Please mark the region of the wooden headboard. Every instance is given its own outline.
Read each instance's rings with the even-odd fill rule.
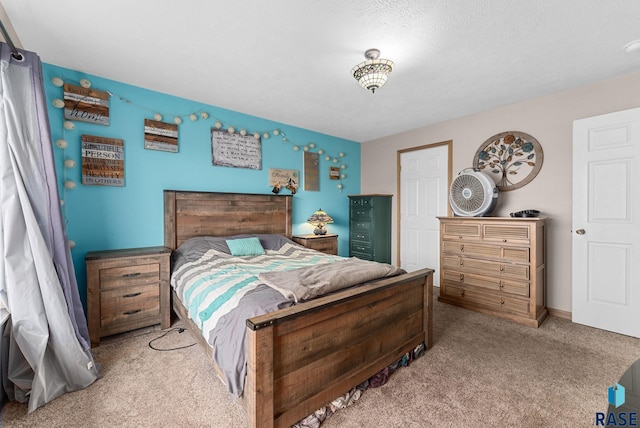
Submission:
[[[164,190],[164,246],[174,250],[189,238],[199,236],[228,236],[238,234],[250,233],[280,234],[292,238],[292,205],[293,199],[291,195],[274,195]]]

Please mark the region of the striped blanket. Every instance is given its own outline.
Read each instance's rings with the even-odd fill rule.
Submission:
[[[250,256],[234,256],[212,249],[208,251],[197,261],[183,264],[171,276],[171,285],[188,311],[188,315],[201,330],[206,339],[222,317],[237,307],[240,300],[246,293],[256,288],[261,282],[257,277],[262,273],[277,271],[286,271],[321,264],[332,263],[345,258],[337,256],[332,256],[291,244],[285,244],[278,250],[266,250],[266,254]]]

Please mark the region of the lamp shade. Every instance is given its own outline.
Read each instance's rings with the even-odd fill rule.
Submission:
[[[324,228],[325,224],[329,224],[335,221],[324,211],[321,208],[316,211],[308,218],[307,222],[312,225],[317,226],[314,230],[314,234],[319,235],[323,235],[327,233],[326,229]]]
[[[393,61],[386,59],[379,59],[380,51],[376,49],[369,49],[364,53],[367,60],[359,64],[352,68],[351,72],[354,77],[362,87],[375,93],[375,90],[383,86],[387,79],[388,75],[392,72],[395,65]]]

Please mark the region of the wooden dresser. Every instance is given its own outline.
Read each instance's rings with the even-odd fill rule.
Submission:
[[[350,225],[349,248],[349,256],[384,263],[391,263],[391,195],[370,194],[372,195],[349,195],[350,203]]]
[[[88,326],[92,346],[98,346],[102,337],[160,323],[163,329],[170,327],[170,304],[169,287],[170,249],[163,247],[140,248],[91,252],[86,254],[88,306]]]
[[[438,300],[447,303],[512,320],[529,326],[538,327],[548,314],[545,299],[546,273],[545,256],[545,218],[464,217],[439,217],[440,222],[441,276],[441,286]]]
[[[312,234],[292,236],[293,241],[307,248],[313,249],[330,255],[338,255],[338,234],[327,234],[323,235],[316,235]]]

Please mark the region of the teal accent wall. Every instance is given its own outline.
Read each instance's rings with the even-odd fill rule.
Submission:
[[[336,222],[327,226],[329,232],[339,234],[339,255],[348,256],[348,194],[360,193],[360,143],[335,137],[181,98],[49,64],[43,64],[47,101],[62,208],[69,239],[76,242],[72,252],[81,298],[86,308],[86,279],[85,254],[90,251],[163,245],[163,189],[270,194],[269,168],[299,170],[301,185],[294,197],[293,212],[293,234],[312,233],[313,227],[305,221],[316,209],[323,208]],[[121,187],[82,185],[81,137],[84,134],[125,140],[125,186]],[[225,128],[233,125],[237,131],[243,128],[251,131],[270,132],[270,138],[262,140],[262,170],[212,166],[211,129],[219,119]],[[63,99],[63,88],[54,86],[50,80],[55,77],[79,87],[81,79],[88,79],[94,89],[110,92],[110,126],[75,121],[73,130],[64,129],[64,110],[53,106],[53,99]],[[164,122],[173,123],[174,116],[181,116],[183,121],[179,126],[179,153],[144,149],[144,119],[153,119],[154,113],[162,113]],[[304,191],[303,146],[315,143],[314,153],[321,149],[319,191]],[[329,166],[345,165],[342,191],[337,186],[338,182],[329,178]],[[189,113],[202,111],[209,113],[209,119],[190,121]],[[64,189],[64,180],[72,180],[77,185],[73,190]],[[74,159],[76,164],[75,168],[64,168],[64,159]],[[59,138],[67,141],[67,148],[63,150],[54,145]],[[285,133],[288,142],[272,133],[276,129]],[[326,155],[340,159],[337,164],[323,159]],[[282,194],[291,193],[283,187]],[[296,144],[300,151],[292,150]]]

